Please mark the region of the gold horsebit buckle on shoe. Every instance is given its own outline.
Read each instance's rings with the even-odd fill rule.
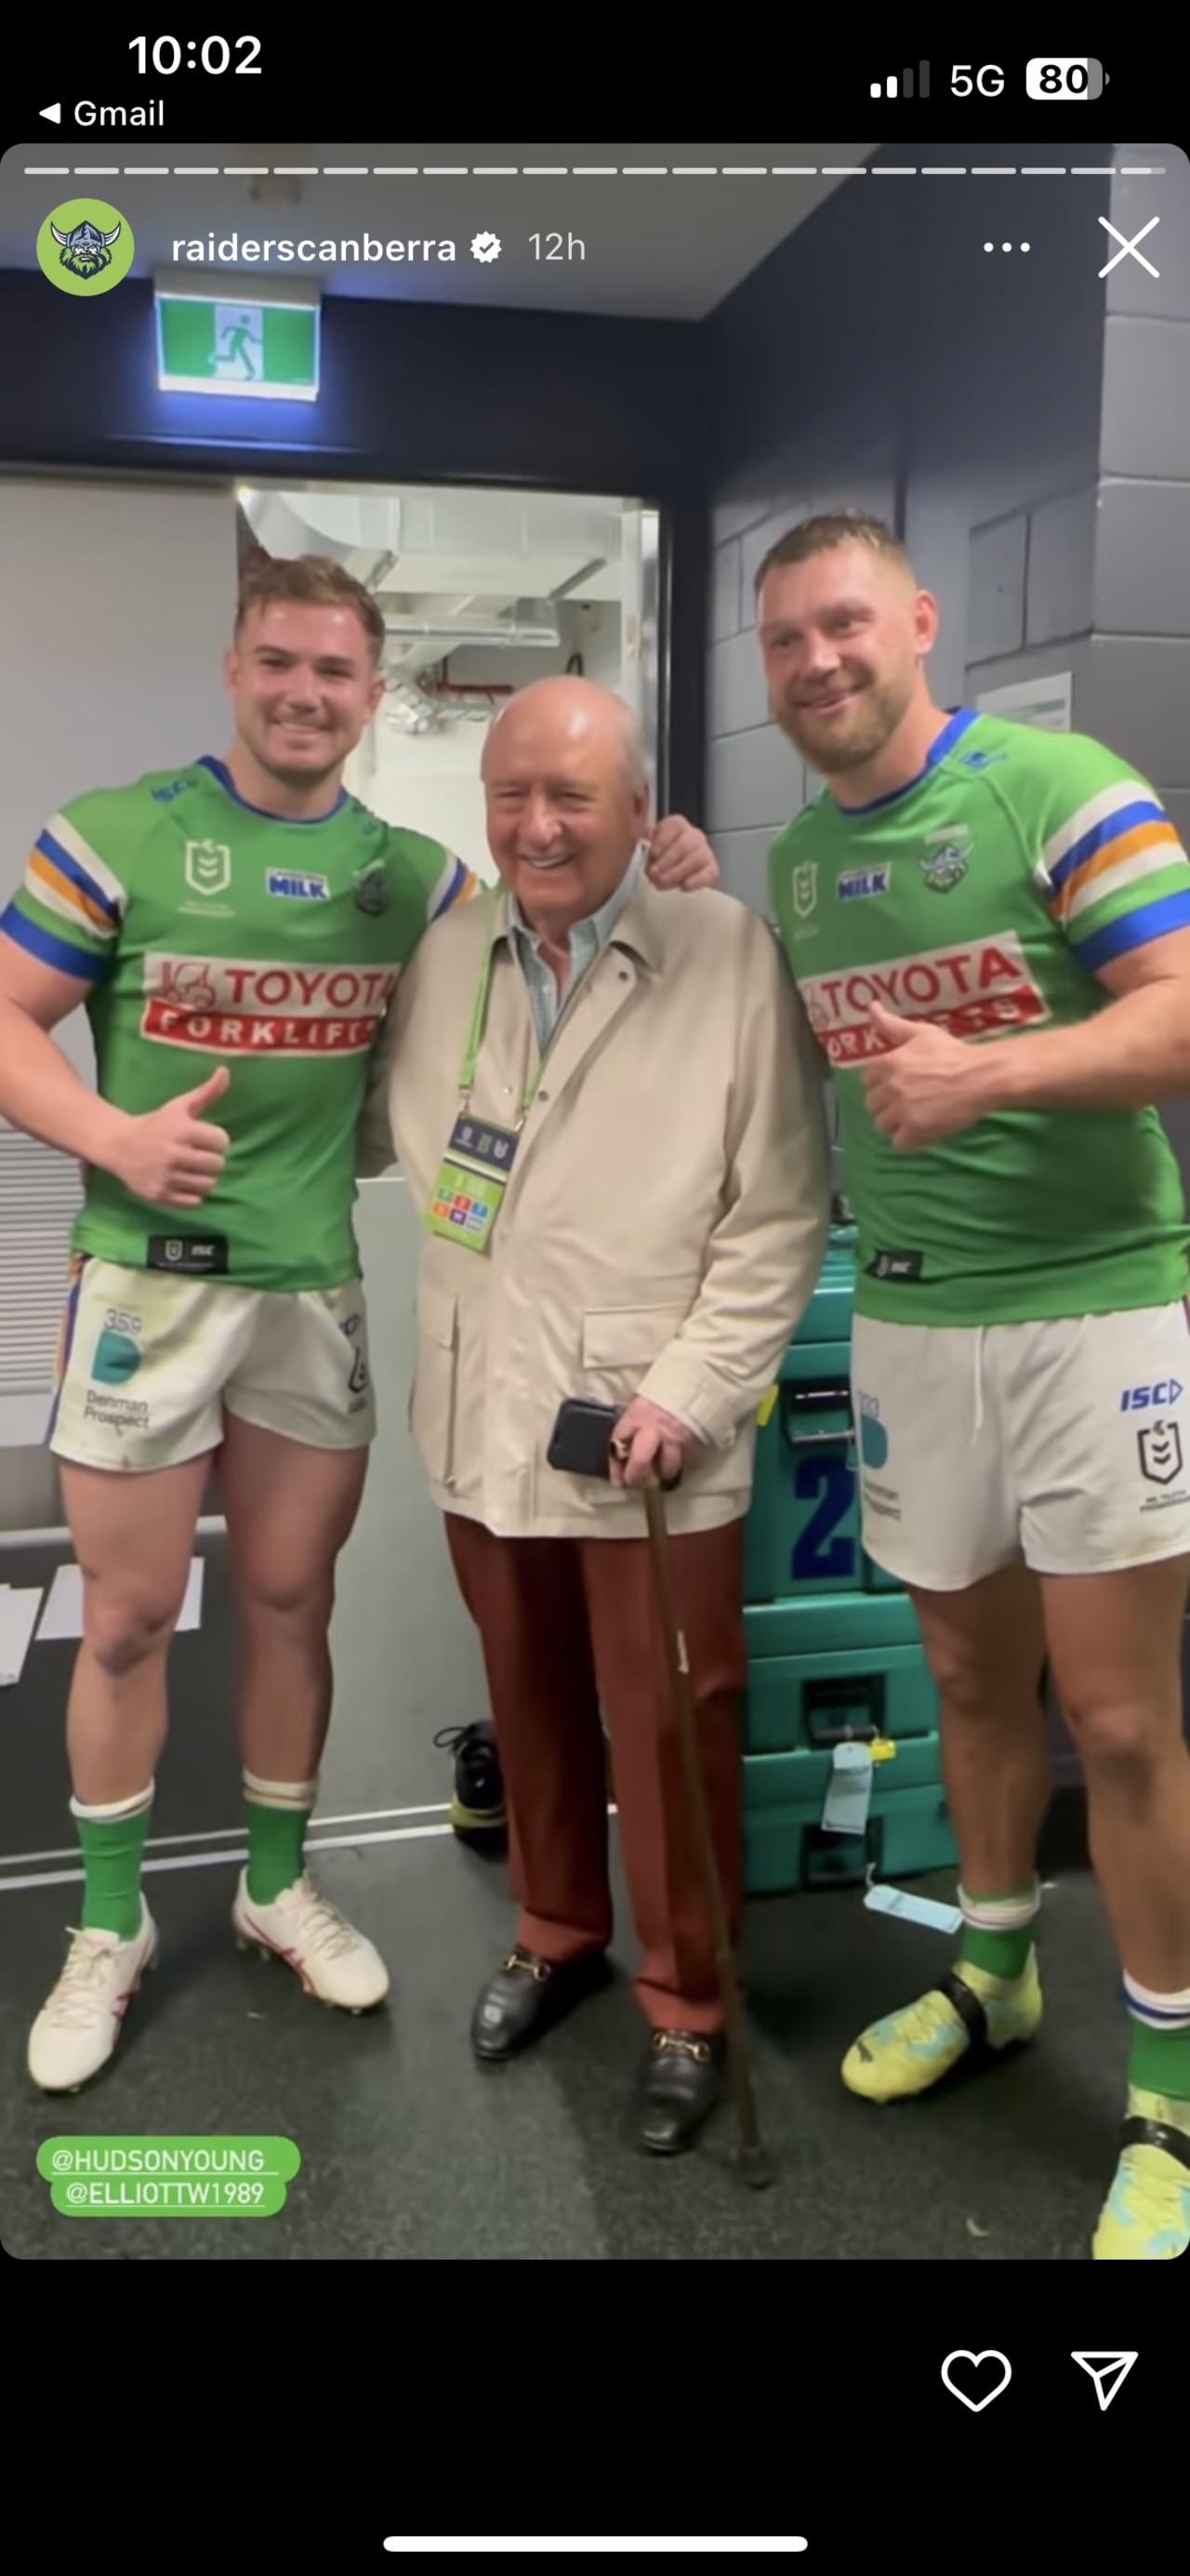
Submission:
[[[711,2052],[708,2044],[667,2032],[654,2033],[652,2046],[659,2053],[668,2050],[689,2055],[700,2063],[709,2062]]]
[[[548,1964],[514,1952],[507,1957],[504,1963],[505,1972],[517,1971],[531,1975],[535,1981],[544,1983],[550,1972]]]

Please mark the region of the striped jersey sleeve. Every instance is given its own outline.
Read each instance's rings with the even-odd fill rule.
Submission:
[[[444,863],[431,892],[427,912],[427,924],[437,920],[458,904],[471,899],[479,890],[480,880],[463,862],[448,851],[443,851],[442,855]]]
[[[407,944],[405,963],[427,929],[457,905],[473,897],[481,883],[465,863],[434,838],[405,827],[390,827],[389,843],[398,879],[405,889],[404,934]]]
[[[94,846],[93,799],[88,797],[56,814],[38,837],[28,857],[23,882],[0,917],[0,931],[39,962],[56,970],[96,983],[103,979],[114,957],[127,902],[127,889],[109,862]]]
[[[1151,787],[1104,752],[1097,763],[1079,762],[1084,774],[1069,781],[1062,814],[1047,815],[1037,876],[1051,915],[1081,963],[1092,974],[1147,943],[1190,926],[1190,863],[1174,826]],[[1089,756],[1100,747],[1083,742],[1079,750]]]

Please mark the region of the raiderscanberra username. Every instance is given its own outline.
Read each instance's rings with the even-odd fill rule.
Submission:
[[[435,238],[383,242],[365,234],[361,245],[358,240],[326,241],[244,238],[234,234],[217,240],[212,236],[172,241],[172,257],[175,262],[184,260],[207,266],[253,261],[275,255],[279,259],[335,263],[422,260],[455,261],[455,241]]]

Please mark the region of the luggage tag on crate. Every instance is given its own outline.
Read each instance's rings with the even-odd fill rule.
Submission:
[[[871,1745],[845,1742],[834,1746],[832,1772],[820,1820],[821,1830],[854,1837],[866,1834],[874,1777]]]
[[[779,1398],[779,1385],[774,1384],[766,1393],[762,1399],[756,1417],[758,1427],[763,1430],[770,1420]]]
[[[863,1901],[867,1909],[952,1936],[960,1932],[962,1925],[961,1911],[888,1885],[869,1885]]]

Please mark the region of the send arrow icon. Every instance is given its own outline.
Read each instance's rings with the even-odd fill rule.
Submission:
[[[1094,2380],[1100,2412],[1105,2411],[1124,2382],[1138,2357],[1137,2352],[1073,2352],[1071,2356]]]

